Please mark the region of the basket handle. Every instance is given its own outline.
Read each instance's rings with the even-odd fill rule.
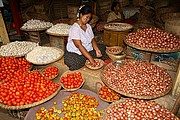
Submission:
[[[96,87],[95,85],[96,88],[97,93],[103,85],[101,82],[96,82]],[[98,88],[98,85],[100,85],[100,88]]]

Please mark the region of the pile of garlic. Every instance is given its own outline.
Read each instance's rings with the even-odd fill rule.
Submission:
[[[23,56],[32,50],[36,47],[39,46],[38,43],[25,41],[16,41],[14,42],[9,43],[6,45],[4,45],[0,47],[0,55],[3,56]]]
[[[45,47],[39,46],[35,48],[33,50],[27,54],[26,59],[30,62],[36,64],[47,64],[55,61],[59,59],[63,56],[64,52],[60,50],[58,50],[52,47]]]
[[[63,34],[64,36],[64,34],[68,35],[69,34],[69,30],[71,26],[71,25],[66,24],[62,23],[57,23],[59,24],[54,25],[46,31],[49,33],[58,34]]]
[[[32,20],[29,20],[25,23],[24,24],[21,28],[24,29],[42,29],[51,27],[53,24],[52,23],[39,20],[35,19],[30,19]]]

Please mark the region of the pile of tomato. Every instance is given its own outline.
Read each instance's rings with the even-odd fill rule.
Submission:
[[[5,57],[1,57],[0,60],[0,66],[1,64],[0,73],[1,73],[0,76],[3,75],[3,77],[1,77],[2,82],[0,84],[0,103],[11,106],[18,106],[23,105],[30,104],[34,102],[37,102],[45,98],[46,98],[55,92],[59,86],[59,84],[54,83],[50,80],[46,80],[40,73],[39,71],[28,71],[26,70],[30,68],[30,63],[29,63],[23,58]]]
[[[0,57],[0,80],[3,80],[7,78],[8,76],[8,78],[13,76],[14,72],[18,70],[26,71],[26,70],[30,69],[31,65],[25,58],[8,57],[7,57]]]
[[[78,92],[74,92],[64,100],[63,99],[62,103],[64,107],[60,109],[57,109],[55,105],[56,103],[49,109],[47,109],[43,107],[39,109],[36,113],[36,119],[39,120],[46,120],[44,119],[53,120],[99,120],[101,115],[102,115],[103,110],[97,111],[96,109],[99,104],[97,99],[95,97],[83,94]],[[61,115],[63,112],[63,117],[60,117]]]
[[[98,93],[98,94],[100,97],[101,98],[105,100],[110,102],[120,99],[121,95],[113,90],[109,88],[106,86],[102,86]]]
[[[46,68],[42,73],[43,76],[48,79],[52,79],[56,77],[58,74],[58,68],[54,66],[50,66]]]
[[[82,85],[84,81],[82,76],[80,72],[72,72],[74,73],[69,73],[65,75],[67,76],[62,76],[60,80],[60,81],[63,85],[64,88],[69,89],[78,88],[82,86],[80,85]]]

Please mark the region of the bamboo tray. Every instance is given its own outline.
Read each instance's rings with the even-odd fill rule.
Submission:
[[[23,105],[19,106],[10,106],[0,103],[0,107],[7,110],[19,110],[33,107],[41,104],[46,102],[47,101],[51,99],[55,96],[56,96],[56,94],[60,91],[61,87],[60,85],[59,88],[52,94],[46,98],[40,101],[32,103],[32,104]]]
[[[117,46],[113,46],[111,47],[106,47],[106,52],[107,52],[114,55],[119,54],[123,51],[123,47]],[[118,51],[116,52],[111,52],[110,49],[118,49]]]
[[[21,27],[20,30],[26,31],[29,32],[33,32],[44,31],[50,28],[51,27],[42,28],[30,29],[25,29]]]
[[[124,98],[122,99],[121,99],[110,104],[104,111],[102,115],[100,120],[105,120],[108,115],[106,112],[107,111],[111,109],[112,107],[113,109],[113,106],[117,104],[122,103],[126,100],[130,99],[132,98]],[[179,120],[180,119],[176,116],[175,115],[175,120]],[[151,103],[154,101],[149,101],[147,102]],[[140,111],[140,113],[142,112],[144,111]],[[159,105],[160,104],[156,103],[157,104]],[[133,119],[132,117],[131,119]],[[161,106],[162,105],[160,105],[160,106]],[[130,107],[131,107],[131,106],[130,105]],[[169,112],[170,112],[170,111],[169,110]],[[113,119],[113,118],[112,117],[112,119]],[[127,117],[127,119],[128,119],[128,118]],[[130,118],[129,117],[129,119],[130,119]]]
[[[125,38],[124,40],[125,44],[126,44],[131,47],[141,50],[149,52],[161,53],[165,53],[178,52],[180,51],[180,49],[172,50],[161,50],[148,48],[143,48],[137,45],[134,45],[127,42]]]
[[[105,24],[104,28],[105,30],[118,31],[128,31],[132,29],[134,27],[130,24],[124,23],[107,23],[109,24]],[[129,26],[127,27],[124,26]],[[113,25],[114,25],[114,26],[113,27]],[[109,26],[111,27],[108,27]],[[117,27],[114,27],[115,26]],[[126,28],[123,28],[124,27]]]
[[[69,92],[65,90],[61,90],[54,98],[47,102],[37,106],[30,109],[26,115],[24,120],[36,120],[36,116],[35,115],[37,111],[38,110],[43,107],[47,108],[48,109],[52,107],[53,106],[55,105],[52,103],[57,102],[56,107],[58,109],[62,109],[63,107],[62,101],[64,100],[73,93],[73,92]],[[97,95],[97,94],[89,90],[84,89],[80,89],[74,92],[78,92],[79,92],[79,93],[95,97],[98,100],[99,104],[96,109],[98,111],[103,110],[109,106],[109,103],[107,103],[101,100]],[[63,117],[62,113],[60,116]]]
[[[80,72],[83,79],[83,81],[81,85],[82,86],[80,86],[77,88],[71,88],[69,89],[64,87],[63,83],[60,82],[60,84],[64,89],[64,91],[75,91],[81,88],[83,85],[85,81],[85,77],[80,70],[77,70],[73,71],[67,71],[62,74],[60,78],[61,81],[61,78],[67,76],[67,74],[73,74],[75,72]]]
[[[47,34],[49,35],[62,37],[64,36],[68,36],[70,34],[61,34],[51,33],[46,31]]]
[[[114,61],[106,65],[102,70],[100,76],[101,80],[110,88],[115,91],[121,94],[122,95],[134,98],[141,99],[154,99],[165,95],[170,92],[170,91],[172,87],[172,81],[171,79],[170,84],[167,90],[163,93],[157,95],[147,96],[143,95],[145,96],[139,96],[141,95],[137,96],[139,95],[130,94],[120,90],[117,89],[119,88],[112,86],[110,83],[109,85],[103,75],[103,72],[106,67],[108,67],[108,65],[112,64],[116,64],[117,62],[117,66],[120,67],[122,65],[123,65],[124,60],[117,60],[115,61]]]
[[[32,61],[27,58],[28,54],[25,55],[26,60],[31,63],[38,65],[44,65],[52,63],[62,58],[64,54],[64,51],[59,48],[54,47],[50,47],[57,50],[62,54],[59,56],[59,57],[51,61],[44,63],[40,63]]]

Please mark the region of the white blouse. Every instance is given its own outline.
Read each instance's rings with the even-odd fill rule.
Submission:
[[[74,45],[73,40],[74,39],[79,40],[81,41],[83,46],[85,47],[88,52],[92,50],[93,50],[92,43],[91,44],[93,37],[94,39],[94,34],[90,25],[89,24],[85,24],[87,25],[87,28],[85,32],[82,28],[81,30],[81,27],[76,23],[74,23],[71,27],[69,33],[67,46],[66,47],[68,52],[72,52],[76,53],[80,55],[82,55],[82,54],[78,48]]]

